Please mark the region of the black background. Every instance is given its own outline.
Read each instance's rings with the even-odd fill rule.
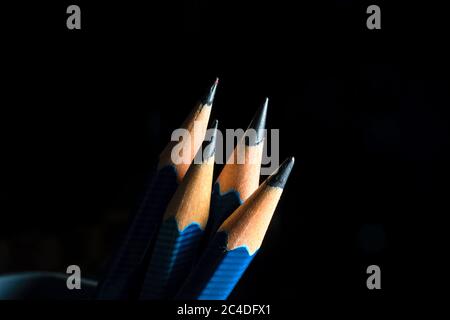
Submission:
[[[0,273],[28,270],[64,271],[68,264],[79,264],[85,277],[101,277],[102,268],[145,184],[146,176],[156,163],[159,152],[203,92],[218,75],[220,82],[212,117],[218,119],[220,128],[245,128],[265,95],[270,98],[268,128],[280,128],[280,160],[293,154],[297,162],[262,248],[231,298],[275,300],[282,299],[367,301],[433,293],[444,273],[442,244],[445,237],[442,216],[447,213],[449,142],[449,85],[445,43],[448,37],[443,8],[429,4],[375,2],[382,10],[382,30],[367,30],[365,10],[370,3],[353,1],[306,2],[296,5],[285,2],[189,0],[158,5],[138,2],[74,1],[82,9],[82,30],[67,30],[65,9],[71,2],[5,5],[2,31],[4,44],[1,120],[2,138],[0,252]],[[382,291],[366,290],[366,268],[375,263],[382,269]]]

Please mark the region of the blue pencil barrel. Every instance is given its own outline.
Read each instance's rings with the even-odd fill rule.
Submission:
[[[96,295],[97,299],[119,299],[126,298],[129,294],[128,290],[137,269],[149,248],[161,222],[166,206],[175,192],[178,185],[176,172],[174,166],[167,166],[158,171],[150,184],[141,204],[132,220],[123,240],[107,271],[106,275],[102,280]]]
[[[227,219],[230,214],[242,204],[242,200],[241,200],[238,192],[234,190],[231,190],[223,194],[220,191],[220,185],[217,181],[213,187],[213,191],[211,197],[211,207],[209,219],[205,231],[207,241],[211,240],[222,223]]]
[[[155,245],[152,257],[147,272],[142,289],[140,299],[166,299],[174,296],[181,283],[186,277],[189,272],[199,244],[203,231],[197,223],[191,224],[181,231],[178,230],[177,222],[173,217],[162,223]]]
[[[177,299],[188,300],[223,300],[227,299],[252,260],[256,253],[251,256],[246,247],[240,247],[229,251],[226,249],[227,235],[225,232],[221,232],[216,235],[183,285],[176,297]]]

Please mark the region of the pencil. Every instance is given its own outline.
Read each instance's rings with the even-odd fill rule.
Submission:
[[[193,139],[178,141],[171,141],[161,153],[155,175],[149,184],[140,205],[131,220],[124,237],[116,253],[109,264],[105,276],[101,280],[96,295],[96,299],[117,299],[128,298],[139,276],[139,269],[142,264],[147,252],[151,249],[155,234],[161,222],[164,211],[168,203],[185,174],[204,138],[218,82],[217,78],[210,89],[188,116],[181,127],[188,130]],[[186,157],[184,163],[174,163],[171,154],[173,148],[186,147],[190,143],[190,153],[183,155]]]
[[[214,185],[211,200],[211,212],[206,231],[206,243],[214,234],[218,228],[231,213],[238,207],[258,188],[260,179],[260,172],[264,141],[264,132],[266,120],[268,104],[268,99],[267,97],[256,113],[249,126],[244,136],[238,144],[223,169]]]
[[[210,141],[205,141],[199,151],[203,159],[201,164],[192,164],[189,168],[184,179],[171,199],[165,212],[145,278],[140,297],[142,299],[165,299],[173,296],[179,287],[180,283],[187,275],[191,267],[193,259],[197,251],[198,245],[207,222],[209,213],[214,161],[217,123],[217,119],[213,125],[213,133]]]
[[[260,247],[280,197],[294,163],[294,157],[284,161],[277,172],[272,175],[235,211],[226,219],[179,291],[175,298],[189,300],[195,299],[202,300],[225,300],[232,291]]]

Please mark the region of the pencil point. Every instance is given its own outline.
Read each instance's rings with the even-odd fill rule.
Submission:
[[[292,169],[295,161],[294,157],[293,157],[286,159],[280,166],[277,171],[268,178],[267,183],[269,185],[273,187],[277,187],[283,189],[286,183]]]
[[[245,141],[247,145],[256,145],[263,141],[264,137],[264,133],[266,122],[268,103],[269,99],[267,97],[264,102],[261,106],[256,113],[249,126],[248,129],[252,129],[255,130],[255,135],[251,134],[248,137]]]
[[[203,143],[202,147],[203,153],[203,161],[207,160],[215,154],[216,146],[216,140],[218,124],[218,120],[214,120],[211,126],[208,130],[212,130],[211,137],[209,141],[205,140]]]
[[[202,98],[201,103],[205,105],[212,105],[214,100],[215,95],[219,79],[220,78],[216,78],[215,82],[213,84],[210,88],[209,92]]]
[[[218,126],[218,120],[216,119],[215,118],[212,122],[211,129],[217,130]]]

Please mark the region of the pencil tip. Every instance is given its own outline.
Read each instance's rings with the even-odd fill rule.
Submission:
[[[247,130],[249,129],[253,129],[252,134],[249,134],[248,139],[245,141],[247,145],[256,145],[263,141],[264,137],[264,129],[265,131],[267,112],[269,99],[267,97],[264,102],[261,106],[256,113],[249,126]]]
[[[204,97],[202,98],[201,103],[205,105],[212,105],[213,103],[217,87],[219,80],[219,78],[216,78],[215,82],[213,84],[210,88],[210,90],[206,93]]]
[[[286,159],[280,166],[277,171],[268,178],[267,184],[273,187],[277,187],[283,189],[286,183],[292,169],[295,161],[294,157],[293,157]]]
[[[215,119],[213,121],[210,129],[217,130],[218,126],[218,121],[219,120]]]
[[[216,140],[218,124],[218,120],[213,120],[211,127],[207,130],[211,132],[210,135],[210,139],[204,141],[202,146],[203,154],[203,161],[207,160],[208,159],[214,155],[216,150]]]

